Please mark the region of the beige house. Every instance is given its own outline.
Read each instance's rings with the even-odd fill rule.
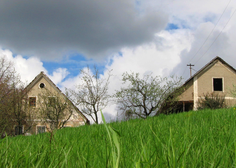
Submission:
[[[34,80],[25,88],[27,94],[28,108],[31,115],[31,118],[27,120],[25,125],[21,126],[14,126],[16,131],[15,130],[16,133],[19,129],[23,129],[19,131],[23,133],[35,134],[45,132],[47,132],[49,127],[45,119],[40,118],[38,113],[37,115],[37,113],[42,106],[40,106],[42,102],[40,102],[40,95],[45,92],[45,90],[49,91],[51,95],[50,99],[54,98],[54,95],[57,96],[61,97],[62,99],[70,102],[72,107],[70,110],[73,112],[66,116],[67,117],[69,118],[65,124],[64,127],[77,127],[82,125],[89,124],[89,120],[79,111],[77,107],[73,105],[73,104],[49,78],[48,76],[43,73],[45,72],[41,72],[40,74],[36,76]]]
[[[230,92],[233,88],[233,85],[236,85],[236,70],[222,59],[220,57],[216,57],[197,72],[191,77],[187,80],[183,86],[184,88],[184,92],[180,95],[179,104],[179,111],[183,111],[196,110],[198,105],[198,100],[202,97],[207,93],[214,93],[222,95],[226,96],[225,97],[225,102],[228,106],[232,106],[236,104],[236,99],[232,96]]]

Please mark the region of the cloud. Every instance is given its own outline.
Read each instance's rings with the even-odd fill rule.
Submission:
[[[118,89],[121,84],[121,77],[124,72],[135,72],[140,73],[141,76],[148,72],[152,72],[156,76],[160,76],[164,77],[169,76],[172,71],[177,64],[179,64],[180,60],[181,52],[184,50],[189,50],[192,38],[191,34],[187,31],[178,30],[174,30],[171,32],[165,31],[159,32],[161,33],[156,34],[156,42],[151,43],[133,48],[124,48],[120,51],[122,55],[118,55],[118,54],[111,58],[112,60],[112,64],[105,67],[110,70],[111,68],[114,75],[111,81],[111,86],[112,90]]]
[[[42,71],[44,71],[44,73],[48,75],[48,76],[56,85],[60,85],[60,84],[66,77],[69,73],[67,69],[66,68],[62,68],[54,69],[52,75],[49,75],[47,70],[43,67],[43,64],[41,60],[35,57],[25,58],[20,55],[18,55],[14,57],[12,52],[9,50],[0,50],[0,56],[2,56],[6,58],[8,60],[12,62],[16,72],[20,77],[22,82],[27,85],[28,84]]]
[[[5,48],[9,48],[15,53],[30,56],[37,56],[43,59],[52,59],[59,58],[73,52],[82,54],[90,58],[97,58],[104,57],[113,52],[117,52],[121,47],[130,47],[142,44],[148,42],[153,39],[155,33],[165,28],[168,21],[168,17],[164,12],[158,11],[146,12],[141,14],[136,8],[136,4],[134,0],[122,0],[116,1],[96,0],[82,1],[66,0],[59,0],[55,3],[54,1],[42,0],[38,1],[24,0],[20,1],[16,0],[8,1],[0,1],[0,45]]]
[[[60,84],[63,80],[63,78],[64,80],[66,76],[70,74],[69,73],[67,69],[65,68],[59,68],[55,70],[54,70],[52,75],[49,75],[49,78],[55,83],[53,84],[59,85],[60,85]]]
[[[145,1],[147,0],[140,0],[143,7],[148,9],[151,7],[150,6],[155,9],[163,8],[169,16],[169,23],[173,23],[178,25],[178,27],[183,28],[185,28],[196,29],[201,23],[209,21],[215,23],[217,22],[223,12],[225,13],[222,17],[223,20],[229,18],[229,17],[236,8],[236,2],[234,1],[217,0],[217,4],[215,0],[195,0],[191,1],[181,0],[176,1],[170,0],[161,1],[151,0]]]
[[[26,84],[32,81],[35,77],[37,75],[42,71],[48,72],[47,71],[43,66],[43,64],[38,58],[34,57],[28,58],[29,59],[24,58],[20,55],[18,55],[14,57],[12,52],[9,50],[2,50],[1,48],[0,52],[0,56],[3,56],[8,60],[12,62],[15,69],[16,73],[20,75],[21,79],[22,82]]]
[[[187,64],[194,64],[193,70],[193,74],[199,70],[210,61],[217,56],[219,56],[231,65],[231,66],[236,67],[235,59],[235,55],[234,54],[232,54],[236,52],[236,47],[235,49],[234,45],[236,42],[236,35],[235,31],[232,31],[236,28],[234,26],[230,26],[229,30],[225,31],[222,27],[217,27],[211,34],[211,32],[214,28],[214,24],[213,24],[209,22],[205,22],[207,23],[202,23],[197,27],[196,31],[192,31],[192,37],[193,39],[191,45],[191,49],[189,50],[183,50],[180,56],[180,63],[173,69],[172,73],[175,73],[179,75],[177,76],[183,76],[187,80],[190,76],[190,72],[187,66]]]

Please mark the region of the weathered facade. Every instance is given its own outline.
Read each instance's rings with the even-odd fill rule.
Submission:
[[[233,88],[233,85],[236,85],[236,70],[227,63],[222,59],[220,57],[216,57],[210,62],[188,79],[183,86],[184,90],[184,92],[180,95],[179,100],[179,107],[182,107],[181,111],[183,111],[196,110],[197,108],[199,99],[204,96],[204,94],[210,93],[214,93],[225,96],[226,104],[228,106],[232,106],[236,104],[236,100],[230,93]]]
[[[19,126],[14,126],[14,128],[17,132],[16,133],[18,132],[33,134],[35,134],[43,132],[47,132],[49,127],[47,123],[48,122],[44,122],[45,119],[40,118],[40,115],[36,113],[40,110],[37,109],[40,108],[40,104],[39,100],[42,101],[39,99],[39,95],[43,93],[46,89],[52,94],[50,95],[55,95],[60,96],[67,101],[70,101],[60,90],[42,71],[40,74],[36,76],[34,80],[25,88],[27,95],[28,107],[30,115],[31,113],[31,118],[25,120],[27,121],[25,125]],[[80,112],[76,106],[74,106],[72,102],[70,102],[72,107],[72,114],[69,119],[65,124],[64,127],[77,127],[82,125],[89,124],[89,120]],[[21,130],[19,131],[19,129],[23,129]]]

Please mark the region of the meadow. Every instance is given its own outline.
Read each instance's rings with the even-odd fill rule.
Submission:
[[[127,121],[110,123],[106,125],[102,124],[97,125],[83,126],[76,128],[66,128],[59,130],[55,133],[53,141],[49,142],[50,135],[46,133],[30,136],[24,136],[8,137],[0,140],[0,167],[114,167],[114,158],[118,162],[117,167],[185,167],[236,167],[236,108],[229,109],[209,110],[195,111],[169,115],[161,115],[157,117],[151,117],[145,120],[137,119]],[[106,129],[111,126],[119,139],[114,139],[111,129]]]

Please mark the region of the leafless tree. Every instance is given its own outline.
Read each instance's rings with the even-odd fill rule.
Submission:
[[[163,104],[167,100],[168,96],[180,86],[182,78],[172,77],[170,79],[157,76],[153,77],[152,74],[145,74],[141,79],[139,73],[129,73],[125,72],[122,79],[126,87],[122,87],[114,96],[117,100],[118,107],[128,118],[132,117],[137,116],[141,118],[146,118],[151,115],[156,115]],[[171,101],[173,102],[177,100],[172,98]]]
[[[49,132],[50,131],[54,131],[52,130],[57,129],[63,128],[66,123],[70,118],[73,113],[74,107],[70,101],[62,94],[61,94],[54,92],[54,93],[44,88],[44,90],[38,95],[39,99],[38,101],[39,107],[37,108],[38,110],[39,118],[41,118],[42,122],[43,122],[47,125],[48,124],[50,128],[47,128]]]
[[[79,84],[76,85],[76,90],[72,90],[70,89],[69,91],[74,98],[75,99],[73,99],[78,108],[82,113],[87,115],[90,116],[95,123],[98,124],[98,112],[106,107],[110,99],[110,97],[108,94],[108,90],[109,80],[111,76],[111,72],[110,70],[106,78],[101,78],[98,70],[95,66],[94,69],[94,75],[89,68],[88,66],[87,69],[81,70],[80,76],[81,75]]]

